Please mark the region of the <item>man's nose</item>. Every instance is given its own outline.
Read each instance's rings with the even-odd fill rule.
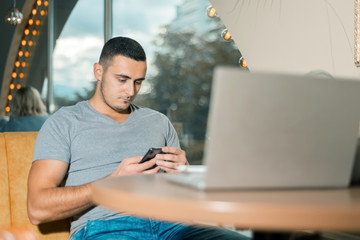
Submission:
[[[135,88],[134,83],[133,83],[129,81],[128,85],[127,83],[127,88],[126,92],[128,96],[134,96],[135,94]]]

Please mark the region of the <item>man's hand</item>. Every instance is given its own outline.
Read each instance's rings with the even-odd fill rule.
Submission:
[[[156,160],[156,164],[163,170],[169,173],[176,173],[180,172],[176,169],[177,166],[182,165],[189,165],[188,161],[187,160],[185,151],[182,150],[174,147],[163,147],[161,150],[167,154],[157,154],[155,158],[154,159]]]
[[[157,166],[152,169],[148,169],[155,165],[156,160],[155,158],[143,163],[139,164],[139,163],[143,156],[134,156],[136,157],[127,158],[122,161],[117,168],[110,176],[121,176],[138,174],[142,173],[146,174],[150,174],[157,173],[160,168]]]

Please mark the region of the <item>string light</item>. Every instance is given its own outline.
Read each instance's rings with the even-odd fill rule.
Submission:
[[[6,105],[5,111],[10,112],[9,100],[10,102],[17,96],[14,96],[10,93],[15,89],[21,89],[22,85],[18,81],[27,77],[26,72],[23,72],[23,68],[27,67],[27,61],[22,61],[26,59],[22,57],[25,56],[26,58],[31,56],[31,52],[29,47],[33,46],[36,42],[36,38],[34,38],[34,41],[29,39],[31,38],[39,36],[39,27],[42,23],[43,19],[42,17],[46,16],[47,12],[45,8],[49,5],[49,1],[36,0],[31,10],[31,14],[27,20],[26,18],[27,24],[23,33],[23,37],[20,42],[19,45],[18,57],[14,63],[15,66],[13,71],[11,74],[12,79],[9,85],[8,103]],[[21,22],[11,23],[12,24],[16,24]],[[15,6],[15,0],[14,1],[14,8]],[[20,13],[22,18],[21,11]],[[21,66],[22,68],[18,68]],[[7,19],[4,20],[7,21]]]
[[[241,67],[246,68],[247,67],[247,63],[243,57],[242,56],[239,60],[239,63]]]
[[[232,39],[232,37],[230,33],[226,28],[225,30],[223,30],[222,34],[221,32],[221,37],[226,41],[231,41]]]
[[[208,17],[211,18],[215,18],[216,16],[216,9],[211,5],[207,8],[206,12]]]

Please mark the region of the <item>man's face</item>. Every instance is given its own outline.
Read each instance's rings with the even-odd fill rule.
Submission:
[[[135,98],[140,89],[142,82],[145,78],[147,66],[145,61],[136,61],[127,57],[119,55],[115,56],[105,72],[102,72],[100,81],[100,90],[105,104],[115,111],[121,113],[128,113],[130,104]]]

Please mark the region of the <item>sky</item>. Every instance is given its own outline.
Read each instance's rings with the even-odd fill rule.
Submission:
[[[103,45],[103,0],[79,0],[67,21],[59,38],[57,39],[54,51],[54,75],[55,95],[65,96],[70,97],[76,91],[82,93],[84,88],[90,88],[95,79],[92,72],[94,63],[97,62]],[[136,39],[144,48],[151,63],[151,55],[152,51],[151,42],[162,26],[171,22],[176,17],[176,5],[181,3],[183,0],[158,0],[154,1],[142,0],[113,0],[113,36],[123,35]],[[147,92],[146,80],[143,89]]]

